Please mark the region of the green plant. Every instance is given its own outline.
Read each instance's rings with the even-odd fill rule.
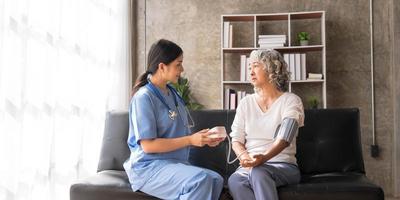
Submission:
[[[315,96],[310,96],[307,101],[309,105],[309,107],[314,109],[318,108],[319,102],[318,98]]]
[[[189,110],[196,110],[201,109],[204,107],[203,105],[193,101],[191,98],[191,94],[189,82],[187,78],[181,77],[180,76],[177,83],[172,83],[172,85],[177,91],[184,101],[186,106]]]
[[[301,41],[308,41],[310,38],[310,36],[308,32],[299,32],[297,36],[298,36],[298,40]]]

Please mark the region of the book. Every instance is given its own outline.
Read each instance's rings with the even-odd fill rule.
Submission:
[[[308,73],[308,79],[317,79],[321,80],[323,77],[323,75],[322,74],[314,73]]]
[[[230,96],[229,100],[230,104],[229,109],[232,110],[236,109],[236,104],[237,100],[236,97],[237,99],[236,95],[237,97],[235,90],[231,89],[230,89],[229,93],[230,92],[229,96]]]
[[[258,35],[258,38],[286,38],[286,35]]]
[[[282,47],[285,45],[286,41],[286,35],[259,35],[258,38],[258,44],[260,48],[265,48],[278,47]]]
[[[267,43],[265,44],[272,43],[285,43],[286,41],[286,39],[259,39],[258,41],[259,45],[261,43]]]
[[[293,80],[291,81],[295,80],[295,58],[294,54],[290,53],[292,54],[289,54],[289,71],[291,72],[291,76],[290,80]]]
[[[241,55],[240,58],[240,81],[245,81],[246,79],[246,55]]]
[[[300,53],[295,53],[295,80],[301,80],[301,58]]]
[[[275,43],[273,44],[260,44],[259,47],[262,48],[267,48],[278,47],[282,47],[285,45],[280,43],[278,44],[279,43]]]
[[[224,101],[224,109],[228,110],[229,108],[230,102],[229,98],[230,100],[230,90],[228,87],[226,90],[225,88]]]
[[[284,55],[283,53],[284,61],[286,62],[287,66],[287,70],[290,71],[289,68],[289,54],[285,53]]]
[[[259,44],[263,44],[276,43],[284,43],[287,41],[284,39],[278,39],[280,40],[276,39],[271,39],[273,40],[267,39],[259,39],[258,42]]]
[[[301,80],[306,80],[307,76],[306,78],[306,55],[307,54],[303,53],[301,55]]]
[[[229,26],[229,42],[228,47],[231,48],[233,47],[233,27],[231,23]]]
[[[223,48],[228,48],[229,46],[229,32],[230,22],[223,22]]]
[[[246,57],[246,81],[251,81],[251,68],[250,57]]]

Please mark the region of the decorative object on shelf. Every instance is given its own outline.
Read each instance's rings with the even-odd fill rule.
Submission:
[[[310,38],[310,36],[308,32],[299,32],[297,36],[298,36],[298,41],[299,39],[300,46],[307,46]]]
[[[319,101],[317,97],[315,96],[310,96],[307,101],[310,108],[315,109],[317,109],[319,104]]]
[[[170,84],[175,88],[184,101],[186,106],[189,110],[198,110],[203,108],[204,107],[202,104],[195,102],[194,103],[190,96],[191,94],[190,87],[188,79],[183,77],[181,77],[177,80],[179,81],[175,84],[174,83]]]

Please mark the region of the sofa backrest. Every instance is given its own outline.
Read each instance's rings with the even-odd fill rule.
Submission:
[[[205,147],[191,147],[189,157],[189,162],[194,165],[214,170],[223,176],[227,175],[230,168],[231,168],[232,174],[239,164],[235,162],[235,167],[228,165],[226,161],[226,156],[228,148],[228,141],[226,140],[219,145],[215,147],[203,146]],[[196,132],[206,128],[212,128],[216,126],[225,126],[227,133],[231,132],[231,125],[234,119],[235,111],[231,110],[200,110],[196,111],[191,111],[192,117],[196,125],[191,129],[192,132]]]
[[[361,149],[359,119],[359,110],[355,108],[348,108],[344,109],[315,109],[305,110],[305,126],[299,129],[297,140],[297,158],[299,167],[303,175],[309,175],[334,172],[355,172],[364,173],[364,166]],[[190,161],[192,164],[207,168],[217,171],[226,178],[232,174],[238,166],[238,161],[232,165],[228,165],[226,161],[226,157],[228,150],[227,140],[216,148],[205,147],[201,148],[193,147],[190,154]],[[228,132],[230,132],[235,113],[235,111],[226,111],[220,110],[206,111],[192,111],[192,115],[196,125],[193,129],[194,132],[204,128],[208,128],[225,123]],[[232,150],[231,160],[235,157]],[[219,166],[226,166],[223,170]]]
[[[106,114],[105,128],[102,142],[102,146],[97,171],[99,172],[105,170],[124,170],[122,165],[125,160],[129,157],[130,151],[127,144],[127,140],[129,129],[129,121],[128,112],[124,111],[119,112],[115,111],[111,111]]]
[[[350,108],[346,109],[315,109],[305,110],[305,126],[299,129],[299,133],[297,139],[297,153],[296,155],[298,162],[302,174],[313,174],[335,172],[354,172],[365,173],[362,152],[360,137],[360,131],[359,110],[356,108]]]
[[[359,109],[312,109],[310,110],[305,110],[305,126],[300,128],[297,140],[297,155],[298,163],[302,174],[313,174],[335,172],[357,172],[364,173],[364,167],[361,148],[360,138],[359,113]],[[98,167],[98,171],[109,170],[123,170],[122,164],[129,156],[129,149],[127,145],[128,129],[128,112],[107,112],[106,122],[100,159]],[[189,157],[189,161],[195,165],[211,169],[218,172],[226,178],[237,169],[238,161],[232,165],[228,165],[226,161],[226,157],[228,150],[228,142],[226,140],[215,148],[205,147],[200,148],[192,146]],[[231,126],[236,112],[232,110],[200,110],[191,112],[195,125],[192,129],[193,133],[205,128],[211,128],[215,126],[224,125],[228,133],[231,132]],[[235,157],[232,150],[231,160]]]

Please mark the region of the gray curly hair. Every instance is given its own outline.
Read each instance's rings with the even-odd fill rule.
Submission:
[[[288,91],[288,88],[290,76],[290,72],[288,71],[288,67],[282,56],[278,51],[271,49],[262,49],[260,50],[253,50],[250,55],[250,61],[253,62],[259,62],[264,64],[264,69],[267,73],[269,75],[268,80],[269,78],[270,83],[274,84],[279,91],[284,92]],[[258,92],[259,88],[254,87],[255,92]]]

